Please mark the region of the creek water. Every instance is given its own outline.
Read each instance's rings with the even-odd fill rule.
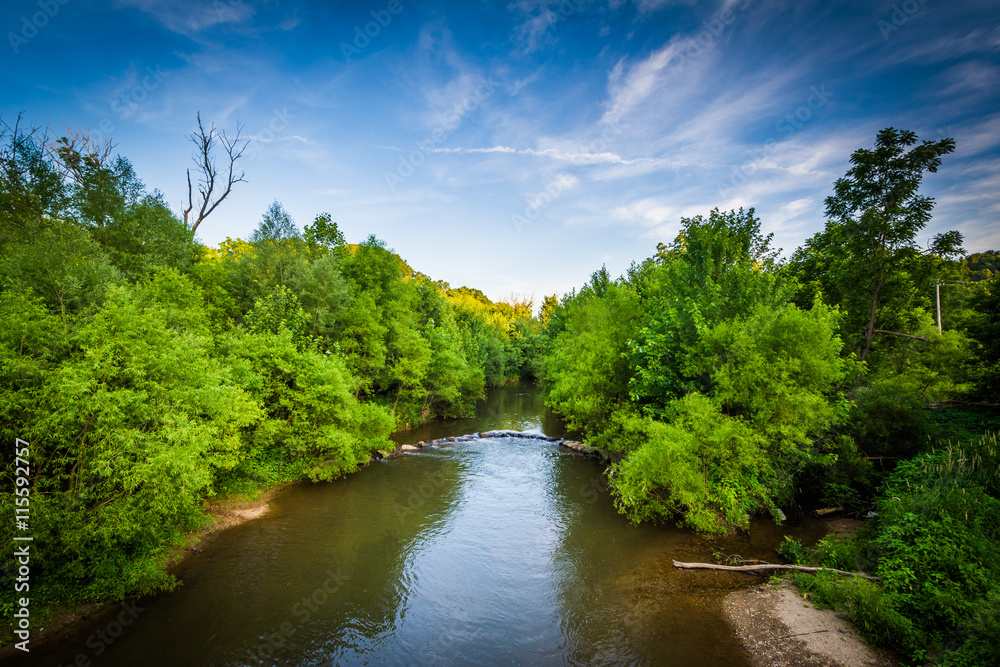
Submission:
[[[183,584],[175,591],[140,600],[130,612],[112,606],[70,632],[32,648],[30,665],[84,664],[118,666],[197,665],[333,665],[582,664],[749,665],[719,609],[722,594],[759,581],[748,575],[673,569],[671,559],[710,561],[714,551],[774,559],[773,547],[784,533],[814,539],[815,525],[777,527],[770,521],[756,522],[749,533],[709,538],[670,526],[634,525],[616,511],[599,463],[547,442],[516,438],[497,438],[452,444],[374,463],[332,484],[296,484],[279,492],[265,516],[214,535],[175,569]],[[561,436],[561,424],[546,412],[536,387],[521,382],[492,390],[474,418],[439,422],[393,436],[401,443],[495,429],[532,430]]]

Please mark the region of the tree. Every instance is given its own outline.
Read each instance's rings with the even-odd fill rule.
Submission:
[[[229,195],[234,184],[246,181],[244,171],[236,172],[236,162],[243,157],[250,140],[241,140],[242,125],[237,124],[235,135],[231,137],[223,130],[216,130],[214,123],[206,130],[198,113],[197,118],[198,130],[188,138],[196,145],[196,151],[192,158],[196,165],[199,197],[197,212],[191,217],[195,204],[192,188],[191,171],[187,169],[188,203],[184,211],[184,224],[190,226],[191,238],[194,239],[197,228]],[[221,172],[216,164],[215,157],[216,147],[221,146],[228,163]]]
[[[859,149],[851,155],[852,168],[835,183],[834,194],[826,199],[827,223],[824,232],[817,234],[795,258],[802,265],[812,265],[805,271],[826,284],[828,296],[847,305],[852,323],[863,329],[859,359],[865,361],[877,334],[916,338],[910,334],[889,330],[900,323],[899,317],[923,280],[930,277],[934,264],[922,260],[932,256],[947,257],[961,253],[961,233],[952,231],[937,235],[928,249],[922,250],[915,242],[916,235],[930,220],[934,202],[932,198],[918,194],[924,171],[935,173],[943,156],[955,150],[955,140],[925,141],[909,150],[918,140],[914,132],[889,128],[879,131],[874,149]]]
[[[544,324],[548,324],[552,318],[555,311],[559,306],[559,301],[557,295],[554,294],[544,297],[539,317],[540,321]]]
[[[312,253],[321,255],[334,250],[345,245],[345,237],[338,227],[337,223],[332,221],[332,216],[325,212],[316,216],[312,225],[306,225],[304,229],[304,240]]]
[[[979,314],[970,328],[970,332],[978,344],[977,356],[979,362],[977,372],[978,394],[987,401],[1000,401],[1000,276],[994,276],[986,285],[984,290],[977,298],[976,303]]]
[[[31,238],[39,228],[45,226],[45,221],[61,214],[66,206],[69,195],[64,179],[47,157],[46,138],[37,136],[39,130],[33,127],[26,130],[21,127],[20,114],[12,127],[0,118],[0,242]]]
[[[300,238],[300,234],[291,217],[279,202],[275,199],[263,216],[260,225],[251,235],[249,239],[251,243],[259,243],[265,241],[277,241]]]
[[[704,353],[704,332],[722,321],[747,315],[759,304],[777,305],[785,301],[788,287],[779,275],[778,250],[771,247],[772,234],[762,235],[754,209],[723,212],[715,209],[706,217],[681,218],[681,230],[670,245],[659,244],[656,256],[634,273],[644,300],[644,316],[642,324],[629,339],[626,357],[632,369],[629,385],[631,399],[649,415],[664,417],[668,402],[691,391],[710,391],[710,380],[707,374],[694,368],[696,359]]]

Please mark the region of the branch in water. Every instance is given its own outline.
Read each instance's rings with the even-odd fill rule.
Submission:
[[[678,568],[689,569],[707,569],[731,571],[740,571],[750,573],[753,571],[782,569],[809,572],[815,573],[823,571],[864,578],[877,581],[877,577],[872,576],[862,573],[845,571],[831,568],[813,567],[779,564],[766,564],[739,566],[729,566],[706,563],[685,563],[674,560],[673,565]]]

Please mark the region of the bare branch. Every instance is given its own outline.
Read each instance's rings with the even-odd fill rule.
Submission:
[[[64,123],[63,132],[59,132],[50,124],[42,142],[45,152],[63,175],[78,182],[82,180],[85,168],[107,169],[117,144],[108,137],[99,138],[88,129],[72,127]],[[49,135],[59,137],[54,141],[49,139]]]
[[[236,172],[236,164],[242,157],[249,144],[249,139],[241,139],[243,125],[237,124],[235,136],[230,137],[224,130],[216,130],[214,123],[206,130],[199,113],[197,117],[198,130],[188,138],[196,145],[196,153],[192,156],[199,174],[197,190],[199,194],[197,215],[190,221],[191,237],[194,238],[197,228],[231,193],[233,185],[240,182],[248,182],[243,171]],[[189,224],[189,217],[196,204],[193,196],[190,169],[187,173],[188,187],[188,201],[184,213],[185,224]],[[220,173],[215,161],[215,151],[220,145],[227,161],[224,174]]]
[[[880,329],[874,329],[872,333],[882,333],[902,337],[913,339],[920,340],[924,342],[928,342],[927,336],[916,336],[908,334],[896,332]]]

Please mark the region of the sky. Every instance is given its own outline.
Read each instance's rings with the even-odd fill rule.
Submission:
[[[249,236],[272,201],[279,200],[300,228],[328,211],[351,243],[375,234],[421,273],[453,285],[477,287],[494,299],[567,293],[604,265],[616,276],[675,238],[682,218],[751,206],[786,256],[824,226],[824,202],[857,148],[873,146],[877,131],[888,126],[915,131],[921,139],[955,138],[958,147],[923,184],[922,192],[936,199],[934,217],[917,241],[926,245],[935,233],[958,228],[970,253],[1000,246],[1000,6],[995,0],[811,1],[779,0],[592,0],[477,2],[398,0],[335,2],[220,0],[5,0],[0,11],[0,117],[60,130],[67,125],[111,138],[149,189],[159,189],[175,212],[182,212],[197,116],[232,135],[238,126],[249,143],[242,165],[247,177],[197,231],[205,245]]]

